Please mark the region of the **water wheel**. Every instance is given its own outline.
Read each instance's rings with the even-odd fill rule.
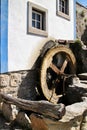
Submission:
[[[40,78],[42,92],[47,100],[48,100],[53,103],[57,103],[59,99],[63,94],[65,88],[63,88],[63,84],[64,78],[66,75],[75,74],[76,62],[74,55],[70,49],[64,46],[56,46],[58,47],[54,47],[49,50],[44,57],[43,60],[41,67],[41,73],[40,71],[41,76],[40,74],[41,80]]]

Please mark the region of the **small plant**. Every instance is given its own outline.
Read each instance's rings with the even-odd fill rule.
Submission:
[[[86,16],[85,15],[84,11],[81,11],[80,16],[82,17]]]

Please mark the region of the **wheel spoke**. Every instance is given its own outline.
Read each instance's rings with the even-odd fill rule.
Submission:
[[[65,60],[62,66],[60,71],[62,72],[60,73],[64,73],[64,71],[68,63],[68,59],[65,59]]]
[[[40,76],[41,83],[41,87],[40,91],[42,90],[43,95],[45,96],[47,100],[55,104],[55,103],[59,103],[58,102],[60,98],[60,97],[64,95],[66,90],[65,81],[64,81],[66,77],[67,76],[71,75],[75,73],[76,63],[75,57],[74,56],[71,50],[68,48],[64,46],[57,46],[59,47],[54,47],[48,50],[48,51],[44,57],[43,60],[41,67],[41,72],[40,70],[41,76],[40,74],[41,78]]]
[[[55,73],[60,74],[61,72],[60,71],[56,66],[56,64],[55,66],[52,62],[50,65],[50,67]]]

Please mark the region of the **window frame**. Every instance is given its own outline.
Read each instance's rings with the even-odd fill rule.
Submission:
[[[27,30],[29,34],[33,34],[42,36],[46,36],[47,38],[48,34],[48,10],[47,9],[35,4],[31,2],[28,2],[28,21],[27,19],[28,23],[28,30]],[[36,28],[32,26],[32,12],[35,11],[40,14],[42,13],[43,17],[42,22],[43,22],[43,26],[42,24],[43,27],[40,29]],[[44,18],[44,22],[43,20]]]
[[[57,16],[59,16],[64,18],[68,20],[70,20],[70,3],[69,0],[67,0],[67,3],[68,4],[67,7],[65,7],[66,5],[64,5],[64,12],[61,9],[63,9],[62,5],[60,5],[60,0],[56,0],[56,14],[57,14]],[[64,4],[66,3],[66,2],[64,2]],[[67,13],[66,13],[67,10]],[[62,8],[60,9],[60,8]],[[68,8],[66,9],[66,8]],[[65,1],[65,0],[64,1]]]

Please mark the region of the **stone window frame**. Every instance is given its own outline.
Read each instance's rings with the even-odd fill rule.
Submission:
[[[29,34],[33,34],[42,36],[46,36],[47,38],[48,34],[48,10],[47,9],[35,4],[31,2],[28,2],[28,30],[27,30]],[[43,26],[42,24],[43,27],[40,29],[37,28],[32,26],[32,13],[34,9],[37,13],[39,13],[43,15],[43,18],[41,22],[43,22]]]
[[[60,0],[56,0],[56,12],[57,16],[63,17],[64,18],[68,20],[70,20],[70,0],[67,0],[67,5],[68,3],[67,7],[63,7],[65,8],[68,8],[64,10],[67,10],[67,12],[64,11],[64,12],[59,9],[62,8],[62,4],[60,8],[60,6],[59,2]],[[66,0],[62,0],[64,1]]]

